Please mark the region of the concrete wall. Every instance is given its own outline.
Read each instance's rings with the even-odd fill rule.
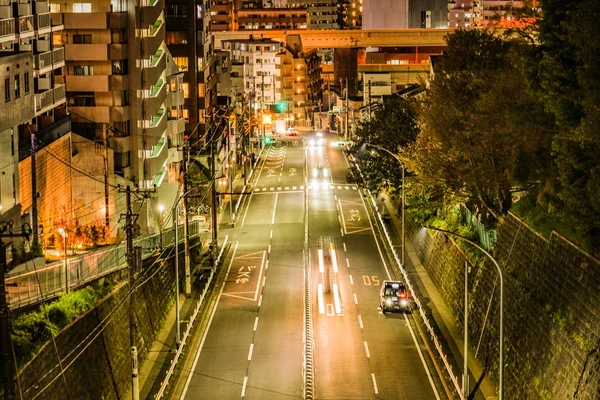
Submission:
[[[39,398],[51,400],[67,399],[66,386],[71,399],[125,399],[131,384],[131,372],[129,334],[129,302],[127,298],[128,285],[123,285],[102,303],[62,331],[56,338],[57,349],[62,359],[62,366],[65,371],[64,377],[59,375],[60,370],[57,364],[57,357],[52,343],[48,343],[40,352],[38,356],[22,369],[19,377],[24,399],[32,398],[47,386]],[[173,300],[174,284],[174,268],[167,262],[141,289],[136,292],[135,313],[138,329],[137,343],[139,355],[139,365],[145,359],[158,333]],[[156,264],[145,274],[146,278],[156,269]],[[106,317],[111,318],[103,323]]]
[[[555,233],[547,240],[539,236],[513,215],[508,215],[500,225],[498,231],[498,242],[492,252],[504,270],[505,399],[597,399],[600,395],[600,355],[598,351],[600,336],[600,262]],[[470,273],[469,336],[471,351],[478,351],[478,358],[489,370],[497,383],[498,360],[499,284],[497,270],[487,259],[476,264]],[[408,219],[407,233],[427,271],[452,310],[460,325],[463,318],[464,262],[467,256],[452,240],[440,233],[432,236]]]

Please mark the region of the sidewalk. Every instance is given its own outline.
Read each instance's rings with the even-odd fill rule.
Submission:
[[[410,240],[406,240],[406,271],[415,287],[415,291],[424,297],[420,297],[422,304],[429,308],[435,324],[442,334],[448,348],[458,368],[453,370],[460,382],[463,363],[463,354],[464,344],[462,328],[457,325],[455,318],[438,291],[421,262]],[[384,207],[390,219],[390,235],[394,243],[401,243],[400,233],[402,228],[400,216],[397,209],[387,195],[384,198]],[[469,388],[473,390],[484,370],[478,361],[473,356],[472,349],[469,349],[468,362],[469,376]],[[476,399],[485,399],[490,400],[498,398],[497,391],[486,376],[482,381],[475,396]]]
[[[174,303],[163,322],[162,327],[146,358],[139,368],[140,399],[152,399],[160,388],[176,351],[175,340],[176,313]],[[191,296],[187,297],[180,291],[180,318],[182,334],[194,310],[206,282],[202,278],[202,269],[211,267],[211,261],[208,247],[202,248],[199,260],[191,260],[191,266],[193,283]],[[219,224],[218,231],[220,238],[225,237],[219,232],[230,230],[229,195],[221,204],[222,211],[217,216]],[[241,169],[234,180],[234,191],[241,192],[244,186],[244,180]],[[248,184],[255,177],[254,170],[262,156],[263,147],[256,158],[255,163],[249,168]],[[234,209],[238,202],[234,201]]]

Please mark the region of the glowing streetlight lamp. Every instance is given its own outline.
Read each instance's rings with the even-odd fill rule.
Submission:
[[[67,244],[68,232],[63,228],[59,228],[58,231],[61,236],[62,236],[64,245],[64,259],[65,281],[65,293],[68,293],[69,289],[68,268]]]

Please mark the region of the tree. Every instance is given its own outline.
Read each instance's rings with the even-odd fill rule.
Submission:
[[[543,106],[528,90],[527,80],[520,67],[525,45],[523,41],[503,39],[486,30],[459,30],[447,37],[447,51],[441,58],[438,69],[420,108],[421,131],[417,139],[401,156],[410,169],[416,172],[423,184],[435,189],[446,201],[461,201],[473,203],[483,213],[498,217],[509,210],[512,204],[512,190],[542,184],[549,162],[550,141],[552,130],[552,118],[544,111]]]
[[[373,147],[366,146],[368,145],[381,147],[397,155],[399,149],[414,141],[418,133],[418,126],[416,102],[397,96],[385,99],[382,106],[375,111],[373,117],[360,123],[356,131],[355,147],[360,150],[355,153],[363,165],[363,172],[366,176],[369,188],[375,192],[385,189],[394,191],[401,187],[401,170],[398,161],[387,154],[381,154]]]
[[[540,93],[546,106],[555,116],[559,132],[554,136],[553,148],[558,174],[558,195],[562,203],[562,214],[572,221],[574,227],[589,240],[588,244],[597,252],[600,248],[600,162],[600,83],[598,79],[600,72],[600,37],[598,33],[598,15],[600,15],[600,3],[595,0],[546,0],[543,5],[544,19],[540,24],[541,58],[538,71],[540,78]]]

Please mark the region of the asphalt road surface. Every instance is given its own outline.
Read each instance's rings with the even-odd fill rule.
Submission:
[[[400,314],[382,314],[378,307],[378,296],[382,281],[388,279],[391,266],[386,263],[366,207],[362,190],[355,184],[347,184],[348,163],[341,150],[330,145],[337,137],[324,135],[320,137],[313,132],[296,137],[283,137],[270,146],[260,166],[257,179],[249,199],[240,211],[232,257],[227,265],[228,271],[206,333],[194,358],[193,370],[186,382],[182,399],[270,399],[305,398],[305,376],[312,377],[312,387],[315,399],[433,399],[440,398],[433,384],[435,378],[427,367],[425,347],[419,345],[408,315]],[[305,306],[312,310],[313,343],[306,343]],[[308,370],[306,360],[307,345],[313,356]],[[310,291],[309,302],[305,301],[306,290]]]

